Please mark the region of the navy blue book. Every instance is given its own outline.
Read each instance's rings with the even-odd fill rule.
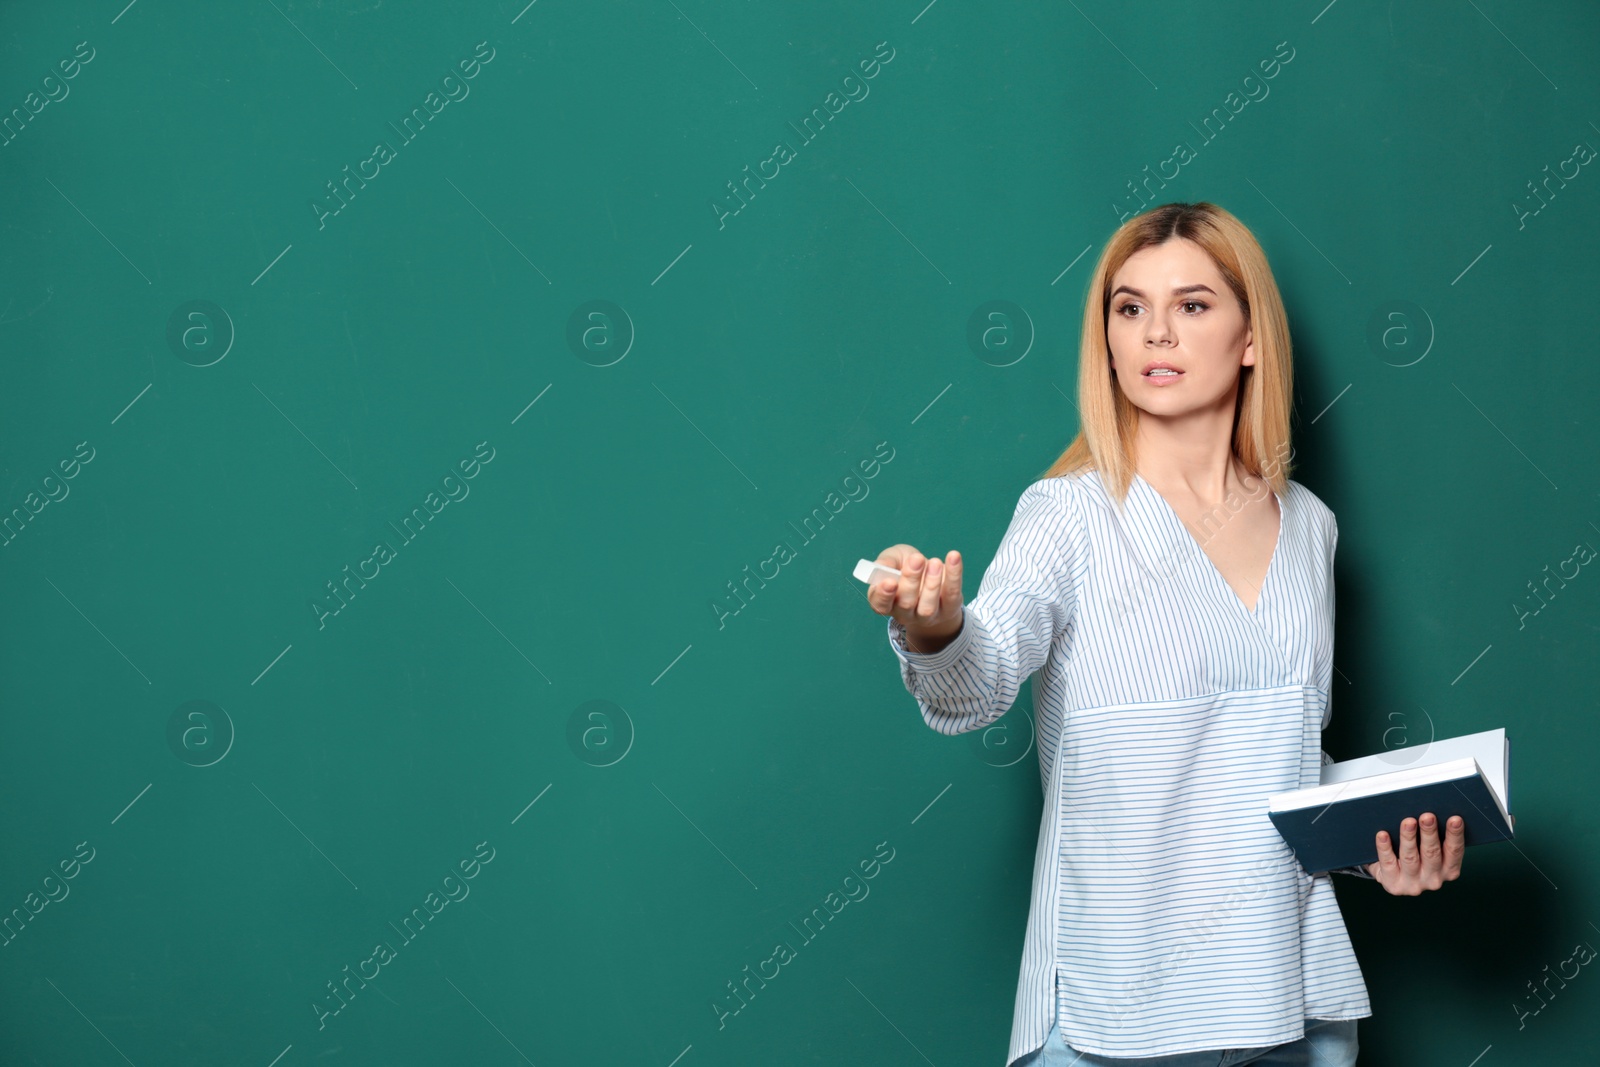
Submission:
[[[1442,843],[1447,819],[1458,814],[1463,820],[1467,846],[1514,838],[1509,802],[1510,743],[1503,728],[1323,766],[1320,785],[1269,797],[1268,815],[1307,872],[1314,873],[1377,862],[1376,833],[1387,829],[1396,856],[1400,850],[1400,823],[1431,811],[1437,818]]]

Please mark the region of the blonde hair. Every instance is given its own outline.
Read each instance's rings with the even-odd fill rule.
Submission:
[[[1292,390],[1292,354],[1285,309],[1264,252],[1253,234],[1233,214],[1209,202],[1163,204],[1126,221],[1111,235],[1088,286],[1080,348],[1078,399],[1081,426],[1076,439],[1041,476],[1048,477],[1097,469],[1105,486],[1118,502],[1125,498],[1135,472],[1133,445],[1140,412],[1122,391],[1111,372],[1107,328],[1112,278],[1133,253],[1180,237],[1193,241],[1207,252],[1239,302],[1252,335],[1255,364],[1241,367],[1231,451],[1251,475],[1265,479],[1277,494],[1286,494],[1290,471],[1290,422]]]

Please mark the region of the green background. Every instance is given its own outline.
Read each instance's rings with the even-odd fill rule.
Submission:
[[[13,516],[0,552],[1,914],[28,914],[0,950],[0,1059],[9,1064],[1002,1064],[1008,1040],[1041,799],[1027,695],[983,735],[943,738],[923,724],[851,566],[896,542],[971,553],[970,597],[1022,491],[1072,439],[1078,330],[1089,273],[1141,182],[1185,141],[1194,155],[1143,203],[1211,199],[1238,215],[1263,241],[1288,306],[1296,347],[1295,471],[1341,521],[1332,753],[1341,758],[1504,725],[1513,739],[1517,842],[1471,850],[1460,881],[1416,899],[1346,878],[1337,887],[1375,1006],[1361,1028],[1364,1065],[1576,1063],[1591,1053],[1600,979],[1584,970],[1536,1007],[1528,988],[1600,935],[1593,800],[1599,579],[1574,561],[1540,602],[1529,587],[1600,544],[1593,431],[1599,175],[1565,159],[1600,144],[1596,9],[1578,3],[861,4],[182,2],[1,6],[0,271],[0,514]],[[713,1006],[782,939],[797,953],[736,1015]],[[327,986],[387,938],[401,947],[335,1015]],[[341,203],[326,189],[381,141],[394,155]],[[789,927],[851,884],[863,891],[806,943]],[[433,93],[461,93],[407,143],[392,128]],[[342,602],[328,591],[383,541],[396,551]],[[444,891],[459,893],[407,944],[393,927]],[[1535,201],[1528,185],[1563,166],[1579,174]],[[391,527],[419,507],[432,517],[409,543]],[[782,540],[794,554],[733,596]],[[816,108],[829,119],[808,143],[792,128]],[[746,165],[771,177],[733,199]],[[491,861],[444,882],[480,845]],[[479,45],[493,58],[446,84]]]

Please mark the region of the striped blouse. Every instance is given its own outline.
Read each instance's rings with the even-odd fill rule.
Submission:
[[[1032,696],[1044,803],[1007,1066],[1041,1046],[1054,1017],[1071,1047],[1104,1056],[1143,1057],[1219,1048],[1268,1046],[1301,1038],[1305,1019],[1354,1019],[1371,1015],[1367,992],[1328,874],[1305,874],[1265,813],[1269,794],[1318,784],[1332,670],[1336,523],[1325,503],[1297,481],[1280,498],[1279,535],[1254,610],[1247,609],[1164,498],[1137,473],[1121,510],[1094,472],[1038,480],[1026,488],[954,642],[934,654],[910,652],[901,623],[887,621],[905,684],[930,728],[953,735],[986,727],[1012,707],[1023,681],[1038,670]]]

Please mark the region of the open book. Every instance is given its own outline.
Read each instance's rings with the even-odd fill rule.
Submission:
[[[1268,815],[1306,870],[1313,873],[1377,861],[1376,833],[1387,829],[1395,856],[1401,851],[1400,823],[1431,811],[1437,819],[1440,842],[1444,840],[1448,818],[1458,815],[1463,819],[1466,845],[1510,839],[1514,836],[1509,808],[1510,743],[1502,728],[1323,766],[1320,785],[1268,797]]]

